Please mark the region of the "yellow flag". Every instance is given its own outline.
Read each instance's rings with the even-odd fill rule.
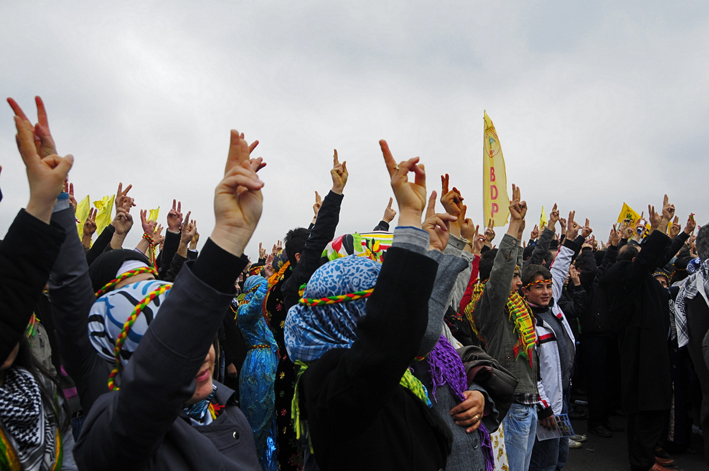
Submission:
[[[75,215],[78,221],[77,226],[78,233],[80,240],[83,236],[83,229],[84,223],[89,215],[90,205],[90,198],[88,195],[82,200],[77,205],[76,211]]]
[[[149,210],[149,214],[148,221],[153,221],[157,222],[158,217],[160,208],[159,206],[157,209]]]
[[[96,235],[99,236],[105,227],[106,227],[112,222],[112,211],[114,203],[115,195],[109,195],[93,203],[98,211],[95,219],[96,225]]]
[[[631,225],[633,225],[640,219],[640,215],[637,213],[624,202],[623,206],[617,221],[618,223],[622,223],[624,219],[628,219],[631,221]]]
[[[492,218],[493,226],[497,227],[506,225],[509,217],[509,200],[507,191],[505,163],[500,143],[494,125],[486,113],[484,113],[484,126],[483,187],[484,215],[486,224]]]
[[[538,225],[540,231],[543,231],[547,224],[547,220],[544,207],[543,205],[542,207],[540,219],[539,226]]]

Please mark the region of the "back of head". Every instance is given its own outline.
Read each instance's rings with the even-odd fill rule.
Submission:
[[[626,245],[622,247],[618,254],[617,259],[618,262],[623,261],[632,261],[640,253],[637,247],[633,245]]]
[[[479,280],[487,280],[490,276],[498,250],[499,249],[493,249],[484,253],[481,257],[479,263]]]
[[[310,230],[300,227],[289,231],[284,238],[286,255],[292,267],[297,265],[295,254],[301,253],[306,242],[310,234]]]
[[[546,267],[542,265],[531,264],[523,268],[521,275],[521,280],[524,287],[535,281],[534,279],[537,275],[541,275],[545,280],[552,278],[552,274]]]
[[[523,251],[523,260],[525,261],[531,258],[532,254],[534,250],[534,246],[532,245],[528,245],[530,246],[525,247]]]
[[[357,338],[357,321],[366,314],[366,297],[355,296],[354,299],[347,296],[374,288],[382,265],[370,259],[352,255],[326,263],[316,270],[308,282],[303,294],[303,300],[289,310],[284,330],[285,343],[289,354],[293,360],[312,361],[319,359],[325,352],[335,348],[349,348]]]
[[[128,265],[143,266],[150,266],[150,260],[142,253],[134,250],[122,249],[112,250],[101,255],[90,265],[89,272],[94,292],[98,291],[114,279],[119,275],[119,271],[124,264]],[[135,262],[133,265],[129,262]]]
[[[709,259],[709,226],[704,224],[699,231],[696,240],[696,247],[697,253],[702,262]]]

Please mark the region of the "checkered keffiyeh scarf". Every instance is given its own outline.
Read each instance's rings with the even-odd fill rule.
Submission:
[[[675,301],[674,307],[678,346],[680,348],[688,344],[689,340],[686,312],[686,300],[695,298],[699,293],[703,298],[709,307],[709,259],[703,261],[697,270],[686,278],[684,283]]]
[[[39,470],[43,468],[45,456],[54,458],[55,440],[54,431],[44,410],[39,386],[33,376],[26,370],[16,367],[8,369],[5,373],[4,385],[0,389],[0,420],[4,428],[12,438],[17,457],[23,470]]]

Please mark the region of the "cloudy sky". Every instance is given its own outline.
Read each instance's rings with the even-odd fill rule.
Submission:
[[[160,207],[162,224],[174,197],[192,212],[204,237],[213,227],[212,194],[223,170],[231,127],[261,141],[257,154],[266,160],[263,217],[249,248],[253,259],[259,240],[269,247],[291,227],[306,226],[312,217],[313,191],[328,192],[333,148],[346,160],[350,173],[338,233],[370,230],[380,219],[391,192],[377,141],[386,138],[397,161],[419,155],[427,170],[429,189],[440,190],[440,175],[447,172],[465,197],[475,223],[482,223],[482,163],[483,109],[496,124],[507,165],[508,184],[517,183],[530,207],[529,232],[542,207],[559,203],[563,215],[575,208],[578,219],[589,217],[597,235],[605,239],[624,201],[639,212],[650,203],[661,206],[663,193],[668,193],[684,223],[689,212],[696,212],[700,224],[708,222],[709,74],[709,4],[705,1],[594,1],[327,2],[322,0],[225,2],[202,1],[46,2],[26,1],[0,3],[0,59],[3,65],[0,89],[34,114],[32,97],[39,94],[46,102],[59,153],[72,153],[76,160],[71,176],[79,200],[88,193],[94,200],[114,192],[119,181],[132,184],[138,208]],[[12,111],[7,105],[0,115],[0,183],[5,197],[0,207],[0,232],[4,233],[29,193],[22,163],[15,147]],[[141,230],[138,221],[127,245],[137,244]]]

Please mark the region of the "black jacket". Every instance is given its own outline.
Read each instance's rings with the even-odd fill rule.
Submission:
[[[40,298],[52,267],[59,253],[60,247],[66,236],[66,232],[59,226],[46,224],[22,209],[16,217],[0,247],[0,362],[4,362],[24,334],[35,307]]]
[[[437,263],[426,256],[393,246],[388,251],[373,293],[367,302],[367,315],[358,323],[358,339],[351,348],[330,350],[307,368],[301,379],[301,406],[306,413],[316,460],[321,470],[434,470],[444,468],[451,443],[450,429],[420,400],[398,383],[415,356],[427,325],[428,304],[437,270]]]
[[[669,330],[669,309],[667,292],[651,274],[671,241],[667,236],[656,230],[647,238],[640,253],[633,262],[625,260],[617,262],[602,276],[600,285],[609,295],[611,303],[610,311],[620,326],[621,377],[621,399],[626,410],[630,413],[641,411],[657,411],[669,409],[672,396],[669,354],[666,344]]]

